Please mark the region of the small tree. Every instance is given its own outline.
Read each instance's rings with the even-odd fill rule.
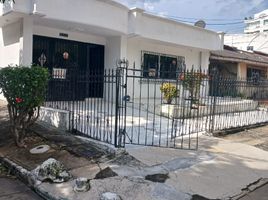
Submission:
[[[180,75],[179,79],[182,81],[182,84],[185,89],[189,91],[190,95],[191,100],[192,98],[192,103],[198,103],[199,99],[201,86],[204,79],[208,77],[207,75],[202,73],[198,71],[194,71],[193,70],[189,71],[188,73],[188,71]]]
[[[24,140],[26,136],[26,130],[38,119],[39,115],[40,107],[44,101],[47,84],[49,76],[48,70],[42,67],[36,66],[28,67],[20,66],[12,67],[10,66],[5,68],[0,69],[0,87],[9,105],[7,105],[10,119],[11,128],[11,132],[13,133],[16,144],[20,147],[25,147]]]
[[[178,95],[178,88],[177,90],[176,85],[169,83],[165,83],[161,85],[160,89],[163,94],[164,99],[166,100],[167,104],[171,104],[173,99]]]

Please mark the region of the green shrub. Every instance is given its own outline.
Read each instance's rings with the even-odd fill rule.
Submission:
[[[45,99],[45,94],[49,76],[48,70],[42,67],[36,66],[29,67],[25,66],[15,66],[17,67],[8,66],[8,67],[0,69],[0,87],[8,103],[8,108],[11,126],[11,132],[13,133],[17,146],[24,146],[24,139],[26,135],[26,130],[36,121],[39,116],[40,107],[43,103]]]
[[[177,97],[178,93],[178,89],[177,89],[176,85],[169,83],[165,83],[161,85],[160,89],[163,94],[164,99],[165,99],[168,104],[171,104],[173,99],[176,97]]]

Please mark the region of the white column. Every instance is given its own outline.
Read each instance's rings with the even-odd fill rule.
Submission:
[[[28,66],[32,64],[32,57],[33,39],[33,19],[31,16],[27,16],[23,18],[22,25],[22,34],[20,40],[20,64],[23,65]]]
[[[118,60],[123,59],[123,58],[127,59],[127,40],[126,36],[113,36],[115,37],[111,37],[107,38],[106,46],[105,47],[105,67],[106,69],[111,68],[109,69],[113,68],[115,69],[117,65]]]
[[[126,58],[124,59],[128,59],[127,56],[127,36],[121,36],[120,39],[121,39],[120,54],[120,58],[122,59]]]

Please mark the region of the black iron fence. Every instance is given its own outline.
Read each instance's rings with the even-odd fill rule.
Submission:
[[[149,75],[144,78],[144,69],[132,67],[120,67],[116,69],[96,70],[85,73],[79,73],[74,78],[69,79],[60,73],[53,76],[50,82],[45,107],[49,107],[69,112],[69,128],[72,132],[111,144],[117,147],[123,147],[127,144],[192,149],[196,149],[198,145],[199,134],[206,132],[211,132],[267,122],[268,118],[267,102],[268,98],[268,83],[264,81],[253,81],[223,77],[218,74],[211,74],[201,70],[192,70],[180,72],[158,72],[162,73],[175,73],[174,79],[160,79],[151,70],[145,73]]]

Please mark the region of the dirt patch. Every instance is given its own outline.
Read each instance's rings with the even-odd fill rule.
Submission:
[[[15,145],[13,138],[9,130],[8,114],[6,111],[7,109],[5,105],[0,104],[0,156],[5,157],[13,161],[17,164],[28,170],[32,170],[45,161],[50,158],[53,158],[62,162],[67,170],[71,170],[79,168],[86,166],[90,166],[97,161],[96,161],[95,157],[99,157],[103,155],[103,153],[86,144],[81,140],[76,139],[73,135],[67,134],[62,135],[55,133],[49,129],[45,129],[43,130],[45,137],[43,135],[39,135],[32,131],[28,131],[28,136],[25,140],[26,148],[20,148]],[[31,154],[29,150],[40,145],[46,145],[50,146],[50,150],[44,153],[40,154]]]
[[[222,138],[236,142],[247,144],[253,146],[254,146],[263,150],[268,151],[268,125],[264,126],[256,128],[243,131],[236,133],[223,136],[220,137]]]

